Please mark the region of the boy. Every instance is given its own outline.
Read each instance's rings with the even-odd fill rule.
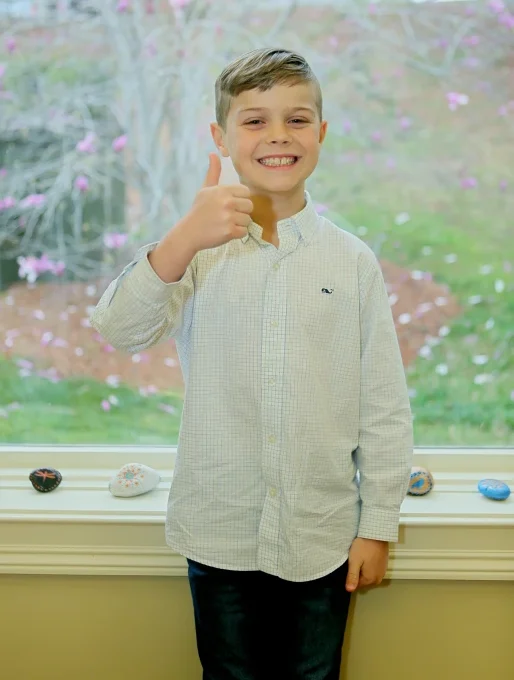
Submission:
[[[351,592],[361,587],[379,584],[386,573],[389,543],[398,539],[399,509],[407,491],[412,457],[412,419],[400,352],[382,274],[375,255],[362,241],[317,214],[304,183],[315,169],[326,131],[319,83],[303,57],[290,51],[271,48],[249,52],[227,66],[216,81],[216,123],[211,124],[212,137],[222,155],[231,159],[242,184],[220,187],[221,162],[213,153],[205,181],[189,212],[158,243],[145,246],[105,292],[92,317],[93,326],[115,347],[136,353],[170,336],[175,337],[186,388],[176,464],[166,520],[166,543],[188,560],[199,654],[206,680],[337,680]]]

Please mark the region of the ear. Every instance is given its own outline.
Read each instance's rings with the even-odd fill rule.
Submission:
[[[325,120],[321,122],[320,128],[319,139],[319,143],[322,144],[325,138],[327,131],[328,126],[328,122]]]
[[[225,145],[224,138],[224,133],[222,129],[218,124],[213,122],[210,126],[211,135],[216,146],[224,157],[229,157],[229,152]]]

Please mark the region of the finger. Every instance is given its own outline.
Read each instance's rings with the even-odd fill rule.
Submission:
[[[236,185],[230,185],[228,188],[232,196],[239,198],[249,198],[251,194],[250,190],[247,186],[240,184]]]
[[[234,206],[237,212],[249,214],[253,213],[254,207],[253,202],[249,199],[243,198],[234,198]]]
[[[218,186],[220,178],[222,169],[221,160],[216,153],[209,153],[209,165],[207,173],[204,181],[203,188]]]
[[[235,216],[235,224],[240,227],[248,228],[252,220],[250,215],[246,213],[238,212]]]
[[[349,592],[353,592],[358,588],[359,582],[360,573],[360,569],[357,569],[354,565],[350,565],[346,581],[346,590]]]

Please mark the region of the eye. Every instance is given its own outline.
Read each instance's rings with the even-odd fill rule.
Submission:
[[[262,122],[262,121],[258,119],[254,119],[254,120],[249,121],[245,124],[249,125],[258,124]]]
[[[302,119],[294,119],[290,122],[302,124],[307,124],[309,121]]]

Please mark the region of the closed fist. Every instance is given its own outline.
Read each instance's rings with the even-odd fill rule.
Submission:
[[[219,185],[222,168],[221,160],[217,154],[211,153],[209,157],[209,166],[203,186],[196,196],[187,219],[191,223],[190,234],[195,251],[217,247],[234,239],[241,238],[247,235],[253,209],[249,188],[242,185]]]

